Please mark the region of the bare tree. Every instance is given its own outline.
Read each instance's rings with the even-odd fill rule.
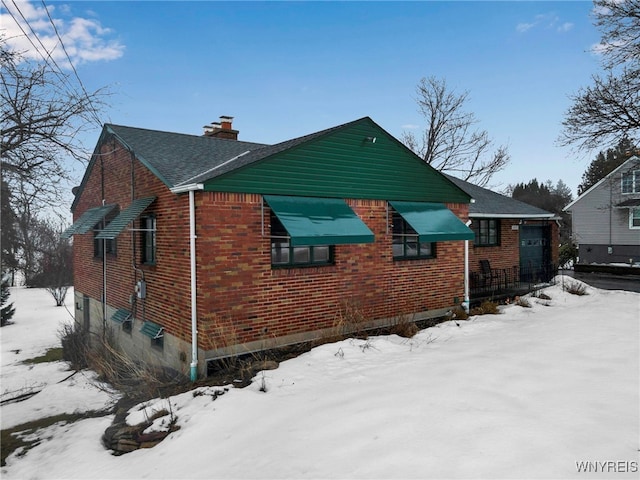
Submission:
[[[573,104],[566,113],[562,132],[559,138],[560,145],[565,146],[573,145],[579,150],[590,150],[614,145],[622,139],[626,137],[636,144],[640,142],[640,0],[595,0],[593,14],[595,18],[595,24],[601,31],[601,42],[593,50],[602,56],[602,64],[605,70],[604,76],[596,75],[592,76],[592,85],[581,89],[571,99]]]
[[[105,91],[100,90],[88,94],[81,85],[74,84],[69,76],[54,67],[47,61],[36,62],[25,58],[18,53],[10,50],[4,38],[0,38],[0,97],[1,101],[0,126],[2,130],[1,151],[1,163],[4,180],[15,190],[19,183],[23,189],[38,193],[41,201],[46,203],[58,197],[60,180],[68,179],[68,167],[66,163],[69,159],[86,160],[88,153],[83,147],[80,138],[81,132],[101,126],[97,112],[104,104]]]
[[[505,167],[510,159],[506,146],[499,146],[494,152],[493,143],[486,131],[474,128],[478,121],[473,113],[464,110],[470,94],[466,91],[459,94],[447,88],[446,81],[432,76],[421,80],[416,89],[418,107],[427,122],[427,128],[418,139],[412,132],[404,132],[401,137],[403,143],[437,170],[448,173],[480,186],[487,185],[493,174]]]

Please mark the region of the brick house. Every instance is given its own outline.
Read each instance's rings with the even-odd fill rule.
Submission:
[[[557,271],[560,239],[558,222],[561,218],[553,213],[448,175],[448,178],[471,196],[473,200],[469,207],[470,228],[474,231],[474,238],[468,256],[469,261],[471,298],[506,295],[519,291],[526,291],[532,284],[549,280]]]
[[[225,357],[321,338],[335,327],[336,319],[355,314],[372,327],[386,325],[409,313],[415,320],[441,316],[463,301],[465,292],[464,242],[474,237],[467,226],[470,195],[425,163],[368,117],[274,145],[238,141],[231,117],[223,117],[205,129],[204,135],[188,135],[105,124],[72,206],[74,223],[63,235],[74,237],[75,320],[94,335],[110,331],[121,347],[137,358],[196,377],[206,373],[208,362]]]

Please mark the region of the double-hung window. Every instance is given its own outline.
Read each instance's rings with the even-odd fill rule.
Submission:
[[[629,214],[629,228],[632,229],[640,229],[640,207],[636,207],[638,208],[631,208]]]
[[[140,216],[141,244],[142,257],[141,259],[143,264],[155,264],[157,260],[157,240],[156,235],[157,231],[156,226],[156,219],[155,215]]]
[[[640,170],[635,170],[627,172],[622,175],[622,193],[625,194],[636,193],[640,193]]]
[[[418,234],[398,212],[393,211],[392,218],[392,240],[393,258],[397,260],[423,258],[432,258],[436,256],[435,242],[420,242]]]
[[[330,245],[292,246],[290,240],[289,235],[285,228],[275,214],[272,212],[270,217],[271,229],[271,262],[273,267],[293,267],[319,265],[330,265],[334,263],[334,247]]]
[[[474,246],[495,246],[499,245],[500,238],[499,237],[499,233],[500,227],[499,220],[495,219],[474,219],[472,223],[472,229],[475,235]]]
[[[93,227],[94,235],[94,257],[101,259],[105,253],[114,256],[117,254],[117,242],[116,238],[110,239],[106,239],[96,238],[115,217],[117,217],[118,211],[117,207],[104,217]]]

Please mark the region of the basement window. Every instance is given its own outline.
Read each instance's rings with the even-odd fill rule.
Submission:
[[[122,330],[127,333],[131,333],[133,320],[132,312],[126,309],[118,309],[111,317],[112,321],[122,326]]]
[[[145,321],[142,326],[140,331],[143,335],[148,336],[151,340],[151,346],[156,348],[163,349],[164,328],[160,325],[150,321]]]

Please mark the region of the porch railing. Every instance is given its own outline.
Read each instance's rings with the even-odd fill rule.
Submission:
[[[492,268],[487,272],[470,272],[470,295],[471,299],[477,298],[506,296],[526,293],[533,290],[534,286],[543,283],[547,283],[551,281],[557,273],[558,269],[557,265],[549,263],[549,264],[521,266],[515,266],[508,268]]]

